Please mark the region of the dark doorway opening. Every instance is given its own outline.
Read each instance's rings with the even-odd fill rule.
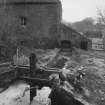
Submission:
[[[68,49],[72,48],[72,44],[71,41],[67,40],[62,40],[61,43],[61,48],[70,48]]]
[[[81,41],[80,46],[80,48],[84,50],[88,50],[88,41]]]

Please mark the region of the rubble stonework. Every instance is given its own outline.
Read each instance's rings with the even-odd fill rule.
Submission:
[[[32,46],[36,46],[34,45],[36,44],[40,47],[45,40],[43,42],[43,38],[51,39],[49,42],[54,44],[55,43],[50,41],[53,40],[57,40],[60,34],[59,25],[61,21],[61,4],[59,0],[30,0],[9,0],[1,0],[0,3],[1,7],[0,5],[0,37],[4,36],[4,33],[6,36],[8,41],[9,40],[14,41],[16,44],[16,40],[19,39],[20,41],[30,41]],[[38,39],[40,38],[41,41],[37,42],[37,38]],[[44,46],[43,44],[44,48],[46,46],[46,42]],[[26,42],[22,42],[24,43]],[[47,45],[48,47],[48,44]]]

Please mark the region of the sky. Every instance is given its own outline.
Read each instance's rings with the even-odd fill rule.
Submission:
[[[103,8],[101,9],[105,8],[105,0],[60,0],[62,1],[63,15],[62,13],[63,17],[63,20],[67,22],[71,22],[80,21],[85,18],[87,17],[91,17],[96,18],[97,14],[97,8]]]

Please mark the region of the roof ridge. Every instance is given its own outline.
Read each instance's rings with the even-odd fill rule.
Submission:
[[[60,2],[60,0],[0,0],[0,3],[4,3],[13,2]]]

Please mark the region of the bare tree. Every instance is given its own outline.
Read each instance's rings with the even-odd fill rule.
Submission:
[[[97,16],[98,14],[97,22],[103,25],[105,25],[105,8],[104,10],[100,9],[97,9]]]

